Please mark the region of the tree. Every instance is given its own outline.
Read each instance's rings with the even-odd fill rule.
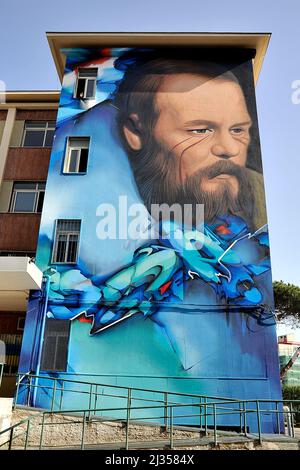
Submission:
[[[290,323],[292,327],[300,327],[300,287],[292,284],[288,283],[287,284],[282,281],[274,281],[273,284],[276,316],[278,322]]]

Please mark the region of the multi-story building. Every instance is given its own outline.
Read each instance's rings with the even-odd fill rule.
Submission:
[[[59,96],[59,92],[6,92],[4,102],[0,104],[0,339],[6,344],[6,361],[0,395],[9,396],[14,392],[26,314],[28,294],[30,289],[40,289],[42,284],[42,274],[35,263],[36,250],[44,195],[57,112]]]
[[[285,385],[298,386],[300,385],[300,341],[297,342],[294,334],[285,335],[279,336],[278,341],[279,358],[280,362],[282,383]]]
[[[33,289],[28,303],[19,372],[35,374],[29,386],[20,387],[18,401],[49,409],[59,400],[59,406],[66,409],[87,408],[93,394],[73,393],[71,381],[49,394],[48,381],[55,377],[55,386],[62,380],[111,385],[232,398],[280,400],[281,394],[265,200],[254,85],[257,80],[269,39],[269,34],[52,34],[48,37],[62,85],[39,234],[36,265],[44,275],[42,295]],[[34,184],[23,202],[36,210],[41,208],[40,198],[46,176],[28,179]],[[278,424],[275,416],[262,413],[262,430],[272,433]],[[11,178],[9,208],[19,207],[19,188]],[[33,136],[47,142],[54,117],[47,114],[47,124]],[[220,416],[220,424],[234,426],[241,425],[237,417]],[[249,414],[248,429],[256,429],[255,416]],[[21,142],[34,132],[28,122]],[[186,424],[195,424],[191,417]]]

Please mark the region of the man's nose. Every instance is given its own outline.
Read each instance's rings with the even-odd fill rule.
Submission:
[[[238,155],[239,151],[239,147],[238,143],[234,138],[229,132],[223,132],[218,135],[218,136],[211,149],[212,153],[220,158],[224,158],[226,159],[234,157]]]

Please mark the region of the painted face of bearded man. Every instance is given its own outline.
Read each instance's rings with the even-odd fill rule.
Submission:
[[[159,74],[153,73],[153,69],[163,70],[158,60],[148,66],[148,72],[136,77],[135,88],[130,91],[126,87],[120,90],[121,100],[119,126],[125,142],[138,189],[149,212],[152,204],[204,204],[205,222],[211,223],[220,215],[232,214],[242,217],[251,228],[253,211],[253,196],[246,168],[247,154],[250,141],[250,129],[252,124],[242,89],[233,74],[229,72],[210,77],[209,72],[188,68],[186,72],[176,69],[176,64]]]

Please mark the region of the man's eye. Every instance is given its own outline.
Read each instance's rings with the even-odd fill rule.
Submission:
[[[243,128],[232,128],[231,131],[233,134],[240,134],[245,131],[244,130]]]
[[[201,129],[193,129],[189,131],[195,134],[205,134],[209,132],[212,132],[212,130],[208,128],[205,128]]]

